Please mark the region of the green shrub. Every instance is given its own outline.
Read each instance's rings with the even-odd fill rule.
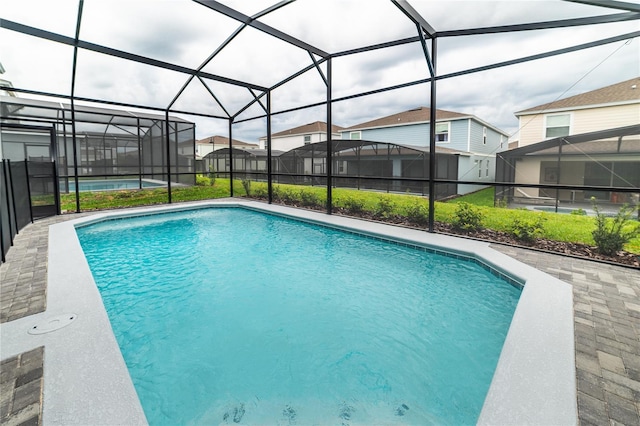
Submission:
[[[312,207],[321,205],[320,204],[320,199],[318,195],[312,192],[302,190],[300,193],[300,199],[303,206]]]
[[[210,165],[209,167],[208,178],[209,178],[211,182],[211,186],[215,184],[216,174],[214,171],[214,169],[213,165]]]
[[[573,215],[582,216],[586,216],[587,214],[587,213],[584,209],[578,208],[579,209],[572,210],[570,214]]]
[[[593,196],[591,199],[594,211],[596,212],[596,228],[592,234],[594,240],[599,252],[606,255],[612,255],[622,250],[624,245],[637,235],[640,235],[640,227],[636,224],[631,224],[632,220],[632,216],[636,208],[628,205],[624,204],[613,218],[607,218],[599,209]]]
[[[406,208],[406,216],[409,221],[417,225],[424,225],[428,223],[429,217],[429,213],[428,208],[425,204],[418,202],[415,203]]]
[[[379,218],[384,219],[391,217],[395,209],[395,204],[390,197],[383,196],[378,199],[378,201],[374,209],[374,213],[375,217]]]
[[[475,231],[482,228],[482,222],[483,216],[479,209],[465,202],[461,202],[457,204],[452,224],[455,229],[466,231]]]
[[[360,213],[364,211],[364,203],[362,200],[352,197],[348,197],[343,201],[343,206],[348,213],[352,214],[356,214]]]
[[[285,204],[297,204],[300,200],[300,196],[298,192],[290,188],[286,187],[277,186],[273,185],[273,199],[277,201],[281,202]]]
[[[212,185],[211,179],[210,178],[203,175],[196,175],[196,186],[208,186]]]
[[[248,179],[242,179],[241,182],[246,194],[246,196],[251,196],[251,181]]]
[[[543,234],[544,229],[543,226],[545,220],[542,216],[538,215],[534,217],[531,216],[527,217],[515,218],[510,228],[510,233],[517,239],[523,242],[530,243],[534,242],[536,238]]]
[[[252,192],[252,196],[255,198],[265,199],[268,198],[268,187],[266,186],[257,186],[253,188]]]

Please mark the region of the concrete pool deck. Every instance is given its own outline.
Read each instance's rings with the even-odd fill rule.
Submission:
[[[82,216],[103,216],[103,211],[96,215],[88,213],[47,219],[28,226],[21,232],[8,256],[8,262],[0,266],[0,280],[2,284],[2,314],[0,358],[3,362],[2,405],[2,424],[20,424],[19,415],[25,412],[20,399],[26,391],[34,392],[37,373],[19,372],[5,372],[5,362],[32,349],[44,346],[44,401],[39,400],[39,407],[44,406],[44,413],[36,418],[39,423],[68,423],[71,418],[77,425],[91,419],[65,405],[74,392],[84,396],[93,391],[100,398],[116,398],[120,405],[111,408],[118,410],[129,408],[133,414],[127,423],[137,423],[145,417],[129,399],[119,397],[121,388],[132,391],[130,382],[109,378],[118,389],[98,383],[88,392],[84,385],[70,389],[65,382],[82,373],[75,366],[74,357],[82,354],[64,354],[73,343],[64,338],[64,333],[74,328],[91,341],[92,350],[102,355],[93,362],[109,373],[122,368],[122,360],[108,348],[109,338],[99,339],[93,332],[96,327],[110,329],[106,316],[83,321],[89,313],[64,311],[64,304],[78,297],[95,297],[95,294],[70,295],[51,286],[47,290],[45,312],[43,294],[42,270],[47,267],[46,249],[49,224],[77,219]],[[458,239],[398,228],[402,240],[410,234],[415,234],[432,244],[454,240],[457,247],[474,245],[496,256],[509,263],[514,258],[573,285],[573,305],[571,351],[575,347],[576,368],[573,372],[572,405],[577,407],[580,424],[602,424],[606,423],[639,424],[640,376],[640,302],[640,271],[491,244]],[[39,339],[25,332],[35,324],[40,324],[55,313],[78,315],[79,319],[67,329],[45,334]],[[68,257],[71,253],[63,247],[50,253],[49,274],[62,274],[67,281],[79,273],[56,263],[55,257]],[[364,223],[365,228],[372,229],[378,225],[351,219],[308,212],[310,216],[330,218],[336,224]],[[498,393],[487,398],[510,412],[517,411],[519,407],[512,405]],[[548,393],[537,395],[542,402],[536,403],[540,411],[554,398]],[[274,211],[291,212],[290,208],[273,206]],[[497,423],[483,413],[483,421]],[[66,367],[79,371],[61,374]],[[31,403],[29,413],[39,412]],[[532,269],[524,269],[525,273],[539,274]],[[79,279],[93,281],[80,273]],[[175,205],[168,208],[183,208],[188,205]],[[60,305],[61,311],[53,312],[55,305]],[[64,399],[55,393],[67,393]],[[107,417],[115,413],[104,412]],[[494,381],[500,380],[498,372]],[[540,352],[539,346],[532,353]],[[141,212],[149,209],[134,209]],[[123,210],[115,213],[129,213]]]

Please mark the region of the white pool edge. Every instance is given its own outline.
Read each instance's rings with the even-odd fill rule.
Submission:
[[[457,254],[476,258],[525,285],[517,307],[487,396],[478,423],[497,425],[515,424],[548,425],[578,424],[576,386],[572,289],[570,285],[490,248],[487,243],[309,211],[255,202],[234,200],[194,203],[102,213],[50,226],[47,307],[43,313],[2,324],[0,332],[3,344],[0,353],[2,359],[44,345],[45,351],[43,413],[43,424],[146,424],[146,419],[112,330],[102,301],[75,233],[75,226],[92,223],[108,218],[126,217],[215,206],[220,207],[245,207],[413,244],[435,248]],[[30,335],[26,332],[35,324],[63,314],[76,314],[78,318],[65,328],[44,335]]]

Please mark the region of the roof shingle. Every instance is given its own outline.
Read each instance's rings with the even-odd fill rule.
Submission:
[[[353,130],[380,127],[386,127],[394,125],[399,125],[411,123],[426,122],[430,122],[430,108],[426,107],[421,107],[414,109],[394,114],[355,125],[342,130]],[[436,111],[436,121],[470,117],[471,115],[438,109]]]
[[[317,133],[326,133],[327,129],[327,122],[317,121],[316,122],[310,123],[286,130],[272,134],[272,137],[289,136],[302,134]],[[332,125],[332,133],[339,133],[343,128],[337,125]],[[267,138],[264,135],[263,138]]]
[[[593,105],[602,105],[622,103],[637,101],[640,102],[640,77],[636,77],[622,82],[584,93],[526,109],[515,113],[516,116],[523,115],[548,110],[554,110],[571,109]]]
[[[196,141],[197,144],[215,144],[217,145],[224,144],[228,145],[230,138],[222,136],[216,135],[201,139]],[[257,146],[259,145],[233,139],[233,146],[246,146],[250,147]]]

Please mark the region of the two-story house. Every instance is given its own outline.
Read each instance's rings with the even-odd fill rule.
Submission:
[[[599,187],[640,187],[640,77],[516,112],[520,125],[518,148],[501,153],[497,180],[529,184],[554,184]],[[588,202],[590,197],[611,203],[634,202],[628,193],[623,194],[605,190],[557,190],[517,187],[511,196],[523,202],[548,199],[573,203]]]
[[[473,115],[437,109],[435,126],[436,138],[436,151],[455,156],[457,174],[448,178],[464,181],[494,182],[496,153],[507,148],[509,134]],[[374,141],[391,143],[422,150],[428,149],[430,130],[430,108],[420,107],[358,124],[342,130],[341,139]],[[457,188],[457,194],[464,194],[482,188],[482,186],[469,184],[460,184]]]
[[[327,140],[327,122],[316,121],[314,122],[278,132],[271,135],[272,150],[283,151],[288,151],[306,145]],[[340,137],[340,132],[343,128],[333,124],[331,138],[335,139]],[[259,137],[259,149],[266,149],[267,136]]]

